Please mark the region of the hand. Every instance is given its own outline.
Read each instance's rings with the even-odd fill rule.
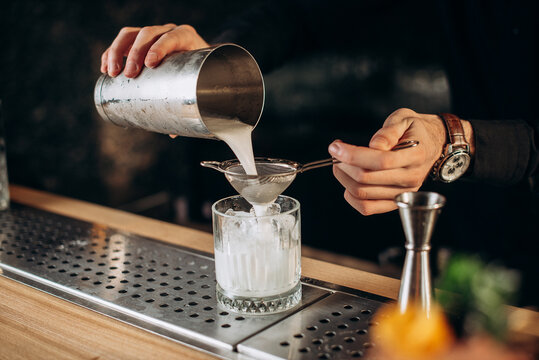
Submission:
[[[101,73],[108,73],[109,76],[114,77],[121,73],[123,66],[123,57],[127,56],[124,74],[126,77],[133,78],[137,76],[142,69],[143,65],[152,68],[156,67],[162,60],[167,55],[173,52],[185,50],[193,50],[201,48],[209,47],[209,45],[196,31],[191,25],[176,25],[171,23],[160,26],[149,26],[141,28],[137,27],[123,27],[109,48],[102,54],[101,61]]]
[[[369,147],[355,146],[336,140],[329,147],[329,153],[342,162],[333,166],[334,175],[342,185],[346,188],[344,196],[349,204],[364,215],[368,215],[387,212],[397,208],[394,199],[400,193],[410,191],[416,191],[420,188],[436,160],[441,156],[446,140],[446,131],[443,122],[437,115],[419,114],[409,109],[399,109],[390,115],[385,121],[382,128],[376,132],[370,141]],[[398,143],[407,140],[416,140],[420,142],[418,146],[396,151],[390,151]],[[473,139],[471,126],[468,122],[463,121],[467,140]]]

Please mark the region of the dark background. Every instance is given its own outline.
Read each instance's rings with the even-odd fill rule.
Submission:
[[[132,129],[122,129],[104,122],[97,115],[93,102],[93,88],[99,75],[100,56],[123,26],[144,26],[171,22],[192,24],[207,41],[218,35],[224,21],[257,1],[99,1],[85,2],[63,1],[17,1],[4,6],[0,14],[2,48],[0,94],[3,103],[2,116],[5,123],[10,182],[113,207],[168,221],[210,230],[211,220],[209,207],[213,201],[235,193],[222,175],[197,165],[202,160],[226,160],[234,156],[224,143],[208,140],[180,138],[173,140],[166,136]],[[334,52],[327,51],[303,56],[265,75],[267,93],[264,114],[253,134],[254,155],[278,157],[304,162],[327,158],[327,145],[336,138],[364,146],[388,114],[400,107],[409,107],[419,112],[432,113],[450,110],[448,85],[436,39],[438,35],[427,24],[404,23],[374,16],[368,19],[379,31],[373,31],[368,40]],[[397,212],[364,218],[345,202],[341,185],[335,180],[329,167],[300,175],[285,193],[298,199],[302,205],[302,238],[304,244],[370,260],[376,260],[378,253],[389,246],[402,246],[404,238]]]

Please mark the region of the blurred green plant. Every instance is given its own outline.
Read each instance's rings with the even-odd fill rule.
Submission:
[[[495,263],[487,263],[477,256],[461,254],[455,254],[448,261],[437,282],[437,290],[436,299],[448,315],[453,326],[458,336],[465,337],[480,333],[487,333],[499,340],[504,342],[507,332],[507,314],[504,306],[516,300],[520,284],[520,274],[516,271]]]

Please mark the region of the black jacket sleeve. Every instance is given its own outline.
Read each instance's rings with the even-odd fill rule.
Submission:
[[[473,128],[475,140],[475,150],[474,163],[470,179],[487,182],[499,185],[512,185],[528,178],[533,186],[537,181],[539,165],[539,155],[538,142],[539,126],[522,120],[470,120]]]

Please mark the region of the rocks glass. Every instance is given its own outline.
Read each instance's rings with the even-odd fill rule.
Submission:
[[[239,195],[221,199],[212,205],[215,254],[215,263],[217,283],[217,300],[226,309],[242,313],[259,314],[280,312],[291,308],[298,304],[301,298],[300,268],[301,254],[300,215],[300,206],[298,200],[285,196],[279,196],[273,205],[269,206],[264,216],[255,216],[251,205]]]

